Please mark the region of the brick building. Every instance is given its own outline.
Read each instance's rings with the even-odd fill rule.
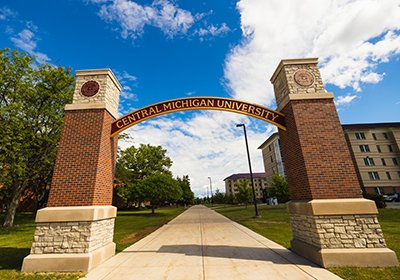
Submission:
[[[350,149],[351,155],[356,168],[358,178],[362,189],[370,193],[375,193],[385,194],[389,193],[400,192],[400,122],[395,123],[348,124],[342,126],[347,143]],[[274,174],[284,175],[284,160],[281,152],[280,141],[278,133],[274,133],[258,148],[262,150],[264,164],[267,180]]]
[[[240,173],[236,174],[233,174],[228,177],[224,179],[225,183],[225,191],[226,195],[235,195],[238,191],[237,187],[235,185],[236,182],[242,179],[246,179],[250,180],[248,186],[251,187],[250,177],[250,173]],[[267,176],[264,172],[261,172],[257,173],[253,173],[253,177],[256,196],[257,199],[259,200],[263,199],[263,189],[265,189],[268,185]]]

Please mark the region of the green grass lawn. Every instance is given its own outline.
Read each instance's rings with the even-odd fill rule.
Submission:
[[[215,210],[229,218],[274,241],[289,249],[290,247],[291,233],[291,229],[288,216],[285,205],[272,206],[262,205],[259,208],[259,212],[262,217],[254,219],[254,207],[248,206],[246,210],[245,206],[225,206],[216,208]],[[374,279],[385,280],[400,279],[400,267],[393,267],[391,268],[334,268],[328,269],[344,279],[361,280]],[[378,218],[380,222],[388,247],[396,252],[398,259],[400,259],[400,210],[396,209],[380,209]]]
[[[14,227],[10,229],[0,227],[0,279],[5,279],[9,280],[16,279],[42,280],[55,279],[69,280],[78,279],[84,274],[38,273],[21,273],[20,270],[22,264],[23,258],[29,254],[35,229],[35,224],[34,222],[35,214],[29,213],[21,213],[16,216]],[[156,213],[152,216],[151,210],[129,211],[119,211],[116,219],[115,226],[114,241],[117,246],[117,252],[119,252],[169,221],[184,211],[183,207],[177,208],[164,208],[156,209]],[[0,214],[0,222],[3,223],[4,215]]]

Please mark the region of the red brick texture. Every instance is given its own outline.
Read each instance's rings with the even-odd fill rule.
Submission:
[[[111,205],[112,201],[113,181],[117,151],[117,137],[110,138],[111,123],[116,119],[104,109],[95,109],[91,110],[82,110],[66,111],[55,167],[48,203],[48,207],[65,206]]]
[[[332,99],[321,99],[317,100],[292,100],[281,110],[285,115],[285,119],[287,127],[287,131],[279,130],[279,134],[281,141],[285,163],[286,173],[288,179],[290,196],[292,200],[328,199],[347,198],[359,198],[362,196],[358,179],[338,116],[335,106]]]

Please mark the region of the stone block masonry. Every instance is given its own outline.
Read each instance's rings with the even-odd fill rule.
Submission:
[[[118,104],[121,87],[111,70],[106,69],[76,71],[77,79],[72,103],[65,106],[64,124],[61,135],[49,196],[48,207],[37,211],[36,221],[37,225],[30,255],[25,258],[23,262],[22,271],[27,272],[56,271],[88,271],[106,260],[115,254],[115,243],[113,243],[114,223],[116,215],[116,208],[111,206],[112,201],[113,183],[117,153],[117,137],[111,137],[111,124],[118,116]]]
[[[387,248],[380,226],[376,217],[377,211],[374,202],[363,199],[355,168],[344,135],[333,99],[333,94],[326,91],[317,65],[318,59],[311,58],[307,59],[294,59],[282,60],[271,78],[274,88],[278,110],[285,115],[286,131],[279,129],[280,138],[291,200],[288,205],[293,235],[291,250],[325,267],[338,266],[389,266],[398,265],[395,253]]]
[[[293,238],[323,249],[348,248],[386,248],[384,237],[378,220],[375,215],[342,215],[338,216],[318,215],[314,216],[300,215],[290,215]]]
[[[89,253],[98,249],[112,242],[113,240],[114,218],[95,221],[66,222],[42,223],[37,223],[37,224],[31,250],[31,254],[76,253]]]

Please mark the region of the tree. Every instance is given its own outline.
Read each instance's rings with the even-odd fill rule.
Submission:
[[[190,185],[190,180],[188,175],[184,175],[181,180],[180,176],[176,179],[182,191],[182,196],[180,200],[181,203],[185,205],[192,204],[194,199],[194,194],[191,190]]]
[[[288,184],[285,177],[278,174],[276,174],[271,177],[270,182],[270,187],[268,191],[270,197],[276,197],[280,203],[282,203],[286,202],[290,199],[288,187]]]
[[[168,202],[174,202],[180,199],[182,195],[182,190],[177,180],[173,179],[171,175],[159,173],[160,174],[151,175],[141,180],[137,181],[134,185],[135,193],[139,201],[148,201],[151,203],[152,213],[155,214],[155,207],[159,206],[161,203]]]
[[[170,175],[173,173],[168,169],[172,166],[172,161],[166,154],[167,151],[160,146],[154,146],[141,144],[138,148],[131,146],[124,150],[119,152],[116,168],[115,180],[118,184],[118,195],[125,199],[129,205],[130,202],[138,202],[138,197],[136,194],[139,190],[134,186],[138,181],[157,174],[166,174]]]
[[[160,173],[171,174],[169,169],[172,165],[172,161],[166,154],[167,150],[162,148],[161,146],[152,146],[148,144],[141,144],[138,148],[131,146],[124,150],[119,152],[119,155],[116,168],[116,177],[125,183],[130,182],[134,182],[138,180],[146,178],[148,176]]]
[[[239,203],[244,203],[246,206],[247,209],[247,204],[251,201],[252,197],[252,191],[250,187],[248,186],[249,184],[249,180],[247,179],[242,179],[235,182],[235,186],[238,188],[238,192],[236,195],[236,199],[237,199]]]
[[[214,203],[221,204],[227,203],[227,196],[223,193],[220,192],[218,188],[214,193],[213,198]]]
[[[0,183],[2,195],[8,203],[3,227],[9,227],[13,225],[15,213],[22,195],[28,190],[35,193],[37,200],[43,200],[46,196],[47,189],[51,180],[64,113],[64,106],[72,100],[74,78],[70,70],[62,67],[57,67],[47,64],[35,64],[35,58],[24,53],[15,50],[3,49],[0,53],[0,129],[1,133],[0,142]]]

